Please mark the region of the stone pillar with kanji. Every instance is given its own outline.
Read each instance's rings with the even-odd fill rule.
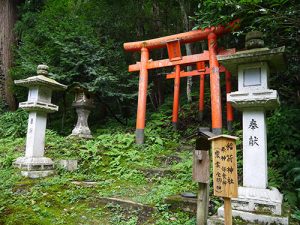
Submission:
[[[233,214],[249,221],[254,221],[268,223],[288,224],[287,218],[281,217],[282,211],[282,205],[283,195],[275,188],[269,188],[268,184],[267,147],[267,138],[266,111],[274,109],[279,106],[279,97],[277,91],[269,88],[268,79],[270,75],[270,71],[278,71],[283,69],[285,65],[283,54],[285,48],[281,47],[274,49],[265,48],[261,39],[262,34],[259,32],[251,32],[246,37],[246,44],[247,50],[239,51],[232,55],[217,58],[232,74],[238,74],[238,91],[227,94],[227,100],[234,107],[242,111],[243,115],[243,186],[239,187],[238,198],[233,203],[233,207],[236,211]],[[265,215],[260,212],[266,212],[270,215]]]
[[[37,75],[21,80],[15,80],[15,84],[21,86],[29,88],[28,98],[26,102],[20,102],[19,107],[29,112],[25,156],[17,158],[13,165],[21,169],[21,175],[32,178],[38,178],[48,176],[54,172],[54,166],[53,161],[49,158],[44,156],[45,146],[45,136],[47,120],[47,114],[57,112],[59,107],[51,103],[52,91],[66,90],[67,86],[63,85],[48,77],[48,66],[44,65],[39,65],[37,68]]]

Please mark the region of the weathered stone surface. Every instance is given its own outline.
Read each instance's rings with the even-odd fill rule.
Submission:
[[[45,86],[50,89],[55,90],[64,90],[68,87],[65,85],[61,84],[54,80],[48,77],[47,78],[48,74],[49,67],[46,65],[38,65],[37,70],[37,76],[28,77],[28,78],[20,80],[16,80],[13,82],[17,85],[26,87],[41,86]]]
[[[19,103],[19,108],[21,108],[27,111],[43,112],[46,113],[53,113],[57,111],[59,107],[51,103],[35,102],[29,101],[31,102],[26,101],[28,102],[23,102]]]
[[[49,170],[53,170],[54,166],[53,162],[50,158],[44,157],[35,157],[27,156],[29,157],[24,156],[26,157],[21,157],[17,158],[15,162],[12,164],[18,168],[24,171],[34,171]]]
[[[232,208],[238,210],[252,212],[256,212],[269,214],[280,215],[282,214],[282,205],[283,195],[275,188],[270,189],[256,188],[243,187],[239,187],[238,192],[238,198],[236,199],[232,199]]]
[[[243,187],[267,189],[268,183],[268,178],[267,155],[267,135],[266,120],[265,111],[261,110],[247,108],[249,109],[243,111]]]
[[[252,39],[248,41],[246,41],[245,45],[246,49],[249,49],[260,48],[264,47],[264,41],[260,39]]]
[[[245,40],[246,42],[253,39],[262,39],[263,37],[263,33],[260,31],[251,31],[247,33],[245,37]]]
[[[21,171],[22,176],[35,179],[37,178],[41,178],[49,176],[55,173],[54,172],[53,170],[44,170],[42,171]]]
[[[76,86],[71,89],[75,91],[75,99],[72,105],[76,110],[77,116],[78,117],[76,125],[72,132],[71,136],[88,139],[92,138],[91,132],[89,127],[88,124],[88,118],[90,113],[93,108],[95,108],[92,96],[91,95],[86,89],[78,85],[74,85]]]
[[[76,110],[78,117],[77,123],[75,127],[72,131],[71,137],[72,136],[77,136],[75,137],[85,138],[89,139],[92,138],[91,132],[88,126],[88,117],[90,113],[90,111],[89,109],[85,109],[80,107],[77,107]]]
[[[48,66],[44,64],[41,64],[37,66],[37,71],[47,71],[48,72],[49,69],[49,67]],[[39,72],[36,73],[39,74]],[[49,74],[47,72],[47,75]]]
[[[284,70],[286,67],[284,57],[285,46],[273,49],[265,48],[260,48],[242,51],[239,51],[234,54],[230,55],[218,55],[217,57],[219,62],[223,65],[233,74],[237,74],[237,69],[238,65],[249,63],[266,62],[267,62],[271,70],[278,71]]]
[[[197,210],[197,199],[195,198],[189,198],[183,197],[179,195],[174,195],[176,196],[171,196],[165,199],[165,203],[168,204],[170,204],[170,209],[175,211],[179,209],[180,209],[183,211],[188,212],[194,215],[196,214]]]
[[[29,87],[28,101],[20,103],[19,107],[26,109],[29,113],[28,126],[27,130],[26,145],[25,157],[18,158],[14,163],[14,165],[22,170],[22,175],[32,178],[37,178],[46,176],[53,173],[53,163],[51,159],[44,157],[45,137],[47,118],[47,113],[57,111],[58,107],[51,103],[52,90],[61,90],[66,89],[66,86],[59,83],[43,75],[48,75],[48,66],[44,65],[38,65],[38,76],[30,77],[23,80],[16,80],[15,84],[27,87]]]
[[[238,66],[238,91],[242,91],[267,90],[268,88],[269,65],[265,62],[259,62],[255,63],[251,63],[243,64]]]
[[[25,87],[30,87],[34,85],[46,86],[54,90],[64,90],[68,87],[65,85],[61,84],[56,81],[52,79],[42,75],[40,75],[31,77],[21,80],[16,80],[13,82],[17,85],[19,85]]]
[[[248,212],[235,210],[232,210],[232,213],[233,217],[238,217],[246,221],[251,222],[255,224],[262,224],[269,225],[273,224],[280,225],[288,225],[288,217],[282,217],[270,215],[266,215]],[[218,210],[218,216],[220,217],[224,217],[224,208],[222,207],[221,206]]]
[[[73,171],[77,170],[78,160],[73,160],[69,159],[67,160],[60,160],[57,162],[58,166],[59,167],[64,169],[68,171]]]
[[[264,90],[242,91],[232,92],[227,94],[227,101],[231,103],[233,107],[242,110],[246,108],[260,108],[263,110],[270,110],[275,108],[279,106],[279,98],[278,94],[276,90],[268,89]]]

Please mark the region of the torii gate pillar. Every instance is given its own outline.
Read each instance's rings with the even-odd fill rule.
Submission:
[[[147,65],[149,58],[149,51],[147,48],[143,47],[142,49],[141,47],[141,64],[139,80],[138,104],[137,111],[136,135],[136,143],[139,144],[143,144],[144,142],[144,132],[146,116],[146,105],[147,97],[148,77],[148,72]]]
[[[217,35],[214,33],[210,33],[208,36],[209,61],[210,69],[210,82],[211,104],[212,126],[212,131],[214,134],[219,135],[222,133],[222,117],[221,98],[220,83],[219,68],[219,64],[217,58]]]

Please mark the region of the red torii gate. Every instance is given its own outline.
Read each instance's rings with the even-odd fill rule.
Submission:
[[[220,81],[219,72],[226,72],[226,92],[231,92],[230,74],[224,67],[220,67],[217,59],[217,55],[231,54],[235,53],[235,49],[224,50],[218,51],[217,46],[217,36],[230,32],[239,26],[239,19],[230,23],[226,26],[221,26],[206,28],[203,30],[196,30],[164,37],[143,41],[124,43],[124,49],[127,51],[141,51],[141,61],[129,66],[129,72],[140,71],[138,101],[136,131],[136,144],[144,144],[144,134],[146,111],[146,106],[148,79],[148,70],[158,68],[173,66],[175,67],[175,73],[167,75],[167,78],[174,78],[174,94],[173,109],[172,124],[176,127],[178,120],[179,97],[180,77],[200,75],[200,101],[199,108],[200,112],[203,112],[204,106],[204,78],[205,74],[210,74],[211,105],[212,117],[212,132],[216,134],[221,134],[222,130],[222,119],[221,100]],[[202,40],[208,39],[208,51],[198,54],[183,56],[181,55],[180,44],[190,43]],[[155,61],[149,61],[149,50],[167,47],[169,58]],[[197,66],[197,70],[186,72],[180,72],[180,65],[190,65],[195,63]],[[232,107],[227,103],[227,121],[232,121]],[[204,61],[209,61],[209,68],[205,68]]]

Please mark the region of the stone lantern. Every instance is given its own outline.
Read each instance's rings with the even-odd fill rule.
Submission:
[[[71,137],[72,136],[74,136],[82,138],[88,138],[86,139],[92,138],[91,132],[88,125],[88,119],[90,112],[94,107],[94,104],[92,94],[90,93],[84,88],[78,85],[72,88],[75,92],[75,99],[72,105],[76,110],[76,111],[78,118],[77,123],[75,127],[72,131]]]
[[[15,80],[15,84],[18,85],[29,88],[28,101],[19,103],[19,107],[29,112],[28,127],[27,132],[25,157],[16,158],[14,165],[21,169],[22,176],[33,178],[44,177],[53,173],[53,162],[50,158],[44,157],[45,137],[47,118],[47,114],[58,111],[58,106],[51,103],[52,91],[57,91],[66,89],[68,87],[59,83],[52,79],[48,78],[48,66],[44,65],[39,65],[37,68],[37,76],[30,77],[22,80]]]
[[[249,32],[246,37],[246,44],[247,50],[237,52],[232,55],[218,57],[219,62],[225,66],[233,74],[238,74],[238,91],[227,94],[227,101],[231,103],[233,107],[237,108],[243,112],[243,186],[238,188],[238,198],[233,202],[234,216],[239,216],[244,219],[250,221],[265,222],[283,224],[288,224],[287,218],[280,217],[283,197],[281,193],[275,188],[268,189],[267,147],[266,111],[275,108],[279,106],[279,98],[276,90],[269,89],[268,82],[268,78],[271,70],[276,71],[282,70],[285,66],[284,57],[284,47],[273,49],[266,48],[262,46],[264,42],[261,39],[262,34],[259,32]],[[263,211],[275,216],[259,214]],[[224,209],[220,209],[217,214],[222,214]]]

